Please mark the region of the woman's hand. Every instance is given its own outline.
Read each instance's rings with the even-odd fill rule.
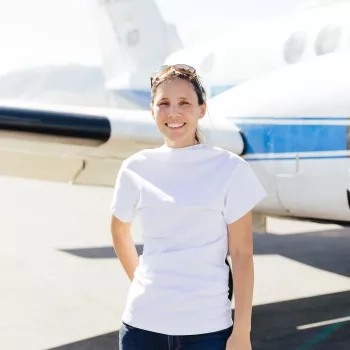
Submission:
[[[226,345],[226,350],[252,350],[251,342],[249,333],[240,333],[233,331],[231,335],[228,339]]]

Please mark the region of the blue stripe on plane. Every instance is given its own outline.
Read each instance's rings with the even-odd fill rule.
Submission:
[[[146,109],[148,109],[150,105],[151,101],[151,90],[149,89],[118,89],[112,91],[116,93],[136,104]],[[233,87],[232,85],[224,85],[222,86],[210,86],[206,89],[210,97],[213,97]]]
[[[287,153],[308,152],[347,151],[347,125],[316,125],[264,124],[259,124],[237,123],[237,125],[241,130],[244,140],[246,146],[245,151],[245,155],[258,154],[276,154]]]
[[[151,98],[151,93],[150,89],[144,90],[138,89],[140,90],[126,89],[120,90],[122,89],[118,90],[113,90],[114,93],[118,94],[123,97],[140,106],[146,109],[150,108]]]

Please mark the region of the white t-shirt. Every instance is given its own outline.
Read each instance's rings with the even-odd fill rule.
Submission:
[[[228,251],[227,224],[234,222],[249,211],[267,194],[248,163],[238,156],[225,150],[204,144],[180,148],[171,148],[164,146],[154,149],[147,149],[133,155],[124,161],[118,174],[111,207],[113,215],[122,221],[130,223],[137,214],[145,247],[129,290],[127,301],[122,320],[132,326],[146,330],[171,335],[186,335],[213,332],[232,326],[231,306],[228,296],[228,282],[229,270],[225,262]]]

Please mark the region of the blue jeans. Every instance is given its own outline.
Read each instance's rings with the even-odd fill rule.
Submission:
[[[194,335],[176,336],[170,336],[165,334],[157,333],[136,328],[125,323],[123,323],[119,333],[119,350],[225,350],[227,340],[232,332],[232,325],[230,328],[210,333]]]

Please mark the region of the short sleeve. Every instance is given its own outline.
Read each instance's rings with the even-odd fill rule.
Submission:
[[[227,224],[233,223],[251,210],[266,196],[266,192],[250,165],[245,160],[241,159],[239,163],[233,171],[228,183],[225,200],[224,218]]]
[[[124,161],[118,172],[114,189],[112,201],[110,208],[113,215],[123,222],[131,222],[134,217],[139,199],[139,188],[137,180],[137,175],[132,171],[126,167]]]

